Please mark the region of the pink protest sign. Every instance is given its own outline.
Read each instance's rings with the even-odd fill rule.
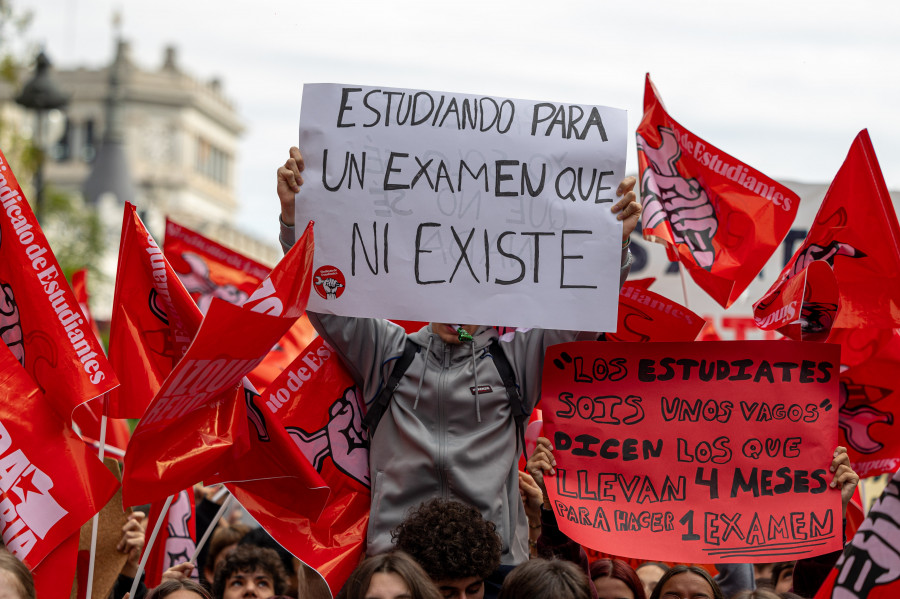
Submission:
[[[841,549],[840,490],[831,488],[829,468],[837,441],[839,345],[785,341],[744,341],[740,342],[640,343],[576,342],[549,347],[545,360],[542,395],[545,432],[554,445],[558,474],[545,480],[561,531],[587,547],[624,556],[666,561],[703,563],[783,561]]]

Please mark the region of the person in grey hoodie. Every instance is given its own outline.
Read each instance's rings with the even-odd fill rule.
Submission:
[[[490,345],[499,334],[493,326],[432,323],[408,336],[419,348],[395,392],[370,441],[371,512],[367,536],[367,553],[372,555],[391,550],[391,530],[401,523],[409,509],[432,497],[457,500],[478,508],[486,519],[494,523],[502,544],[501,565],[516,565],[528,560],[528,526],[518,488],[518,435],[504,383],[492,359]],[[309,313],[310,322],[342,359],[368,405],[379,394],[408,339],[404,328],[387,320]],[[547,346],[570,341],[598,339],[596,332],[531,329],[504,335],[499,344],[513,370],[525,411],[530,412],[539,398],[543,360]],[[298,148],[291,148],[289,160],[277,171],[277,188],[281,206],[280,240],[286,251],[294,242],[294,201],[302,183],[303,160]],[[642,211],[634,191],[635,177],[626,177],[617,188],[618,201],[611,207],[623,224],[620,284],[626,279],[632,259],[627,245]]]

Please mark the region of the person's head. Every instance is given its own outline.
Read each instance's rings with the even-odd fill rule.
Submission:
[[[363,561],[353,572],[336,598],[338,599],[440,599],[441,595],[427,574],[418,563],[402,551],[394,551],[389,553],[373,556]]]
[[[144,599],[212,599],[210,593],[200,584],[190,579],[182,579],[178,580],[168,580],[163,582],[158,586],[148,592]]]
[[[502,547],[493,523],[485,520],[476,508],[456,501],[440,499],[432,499],[410,512],[401,524],[391,533],[396,548],[409,554],[427,573],[445,598],[482,599],[484,592],[484,580],[499,567]]]
[[[250,545],[240,545],[230,553],[216,570],[213,585],[213,593],[216,599],[232,599],[245,598],[265,599],[285,592],[287,576],[280,558],[274,550]]]
[[[251,529],[248,525],[241,523],[227,525],[217,527],[213,533],[209,543],[209,549],[203,569],[203,573],[205,580],[212,581],[214,576],[215,569],[236,546],[243,536],[247,534]]]
[[[771,578],[774,589],[776,593],[780,593],[790,591],[793,587],[793,574],[795,561],[778,562],[773,565]]]
[[[697,566],[690,565],[676,565],[669,569],[658,582],[649,599],[659,599],[669,593],[674,597],[694,599],[725,599],[721,590],[706,570]]]
[[[669,566],[660,562],[644,562],[637,567],[635,571],[643,586],[646,596],[650,596],[659,581],[668,570]]]
[[[28,568],[5,548],[0,547],[0,597],[12,599],[35,599],[36,593],[32,575]]]
[[[505,578],[498,599],[590,599],[592,595],[590,587],[591,583],[583,571],[572,562],[557,560],[532,559],[515,568]]]
[[[646,599],[646,595],[641,581],[631,566],[620,560],[603,558],[590,563],[589,573],[598,595],[598,599]]]
[[[459,338],[458,327],[462,327],[467,332],[473,336],[479,325],[456,325],[444,323],[431,323],[432,332],[438,335],[443,342],[449,345],[459,345],[463,342]]]
[[[284,593],[293,596],[297,595],[297,587],[298,581],[295,560],[294,556],[277,542],[266,530],[261,527],[253,527],[238,541],[238,546],[249,545],[271,549],[277,553],[281,561],[287,576],[287,581]]]
[[[745,590],[738,593],[731,599],[782,599],[779,594],[769,589],[757,589],[753,590]]]

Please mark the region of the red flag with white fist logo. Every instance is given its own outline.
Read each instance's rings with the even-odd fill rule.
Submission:
[[[637,141],[641,194],[643,207],[642,224],[644,237],[665,244],[671,261],[678,260],[698,285],[723,307],[729,307],[757,275],[789,230],[799,206],[799,197],[784,186],[705,141],[686,129],[668,114],[647,74],[645,85],[643,118],[637,129]]]

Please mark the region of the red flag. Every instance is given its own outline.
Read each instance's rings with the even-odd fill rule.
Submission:
[[[839,400],[840,443],[847,448],[854,469],[862,478],[895,472],[900,466],[900,422],[896,416],[900,411],[900,380],[897,375],[900,370],[900,334],[892,330],[892,335],[880,343],[871,356],[853,366],[843,369],[840,375],[841,389]],[[842,347],[853,346],[862,336],[877,341],[880,336],[876,330],[858,330],[855,335],[843,330],[838,330],[831,340],[841,342]]]
[[[0,257],[0,337],[62,417],[68,421],[75,406],[109,391],[118,384],[115,374],[81,310],[35,217],[2,153],[0,153]]]
[[[48,554],[40,564],[32,569],[32,573],[35,585],[35,596],[41,598],[70,597],[76,575],[79,546],[80,531],[77,530]]]
[[[189,488],[178,493],[166,514],[166,526],[161,528],[153,545],[145,567],[145,584],[149,589],[160,585],[162,573],[170,567],[190,560],[196,548],[195,506],[193,488]],[[153,531],[159,518],[164,502],[154,502],[151,506],[146,530]]]
[[[305,309],[309,294],[313,244],[312,224],[303,236],[241,307],[217,299],[213,301],[198,333],[187,353],[163,383],[134,432],[125,457],[124,500],[127,506],[162,499],[216,472],[225,459],[237,459],[249,449],[247,414],[240,382],[245,375],[262,361],[272,346],[290,327]],[[264,478],[269,475],[261,468],[254,476]]]
[[[335,596],[365,552],[365,538],[370,505],[368,455],[362,423],[363,409],[352,381],[336,354],[318,337],[305,350],[259,398],[261,409],[282,422],[290,436],[327,484],[330,491],[327,503],[318,519],[311,518],[296,509],[298,502],[275,502],[259,483],[228,485],[241,504],[279,543],[322,575]]]
[[[679,260],[697,284],[724,308],[730,306],[757,275],[789,230],[799,205],[799,197],[787,188],[708,143],[684,128],[667,113],[647,74],[644,98],[644,116],[637,130],[638,155],[643,208],[642,223],[644,237],[666,244],[671,260]]]
[[[243,304],[272,269],[167,219],[164,250],[188,291],[205,313],[213,297],[218,297],[236,305]],[[259,393],[284,370],[315,336],[315,331],[304,314],[273,348],[263,362],[247,377]]]
[[[900,595],[900,543],[900,475],[895,473],[879,500],[875,503],[823,586],[816,595],[816,599],[894,599]]]
[[[896,276],[900,269],[900,230],[895,212],[867,131],[863,129],[854,141],[848,155],[827,192],[806,239],[788,263],[776,282],[754,306],[754,315],[759,327],[766,329],[780,329],[799,320],[805,331],[809,327],[862,329],[891,329],[900,327],[900,279]],[[805,298],[803,293],[829,296],[828,291],[821,295],[816,288],[820,283],[792,284],[797,276],[818,264],[820,269],[830,266],[839,291],[839,307],[821,306],[821,301],[815,298]],[[821,284],[828,285],[827,279],[823,277]]]
[[[89,306],[89,296],[87,286],[87,278],[88,270],[84,268],[71,273],[71,285],[73,293],[80,307],[83,314],[87,320],[97,339],[100,340],[100,333],[95,321],[92,316]]]
[[[52,408],[9,351],[0,346],[0,392],[10,400],[0,404],[0,520],[3,524],[3,541],[7,548],[32,569],[64,541],[79,530],[113,495],[118,486],[117,480]]]
[[[141,221],[134,206],[127,203],[124,211],[110,337],[110,358],[124,384],[110,395],[108,415],[118,418],[140,418],[165,378],[184,354],[200,326],[202,316],[158,246]]]
[[[697,336],[705,324],[704,319],[678,303],[648,290],[642,282],[637,284],[627,281],[620,291],[620,297],[617,332],[606,334],[607,340],[640,342],[655,341],[693,341]]]

